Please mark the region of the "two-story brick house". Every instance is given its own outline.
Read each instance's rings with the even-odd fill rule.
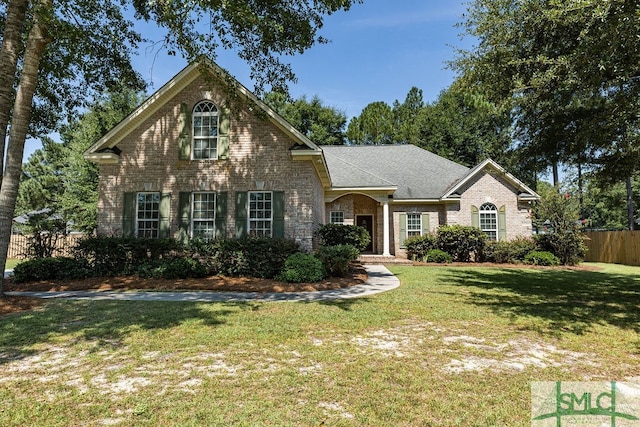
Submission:
[[[314,232],[320,224],[330,222],[363,225],[372,236],[371,253],[401,256],[405,237],[434,231],[441,224],[479,225],[491,238],[504,239],[531,234],[530,203],[539,197],[534,192],[490,159],[471,169],[411,145],[375,146],[317,146],[248,90],[214,64],[203,66],[194,63],[184,69],[87,150],[84,156],[100,165],[98,213],[98,233],[104,235],[125,235],[187,238],[256,235],[296,239],[306,249],[313,248]]]

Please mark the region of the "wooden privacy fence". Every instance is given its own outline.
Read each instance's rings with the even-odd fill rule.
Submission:
[[[596,262],[615,263],[638,266],[640,265],[640,231],[630,231],[593,231],[584,233],[587,238],[585,242],[588,248],[585,261]]]
[[[28,235],[23,235],[13,234],[11,237],[8,254],[7,258],[20,259],[26,258],[28,243]],[[82,239],[86,235],[73,233],[58,239],[53,256],[70,256],[72,250],[80,239]]]

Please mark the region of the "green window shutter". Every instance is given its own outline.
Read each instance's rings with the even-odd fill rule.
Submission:
[[[479,209],[475,206],[471,206],[471,225],[474,227],[478,228],[480,227],[479,214]]]
[[[227,196],[227,192],[220,192],[216,194],[216,202],[215,225],[215,238],[222,238],[226,237]]]
[[[284,238],[284,222],[285,200],[284,191],[273,191],[273,211],[272,236],[275,238]]]
[[[406,245],[404,243],[407,237],[407,217],[406,213],[400,213],[399,216],[399,230],[400,248],[406,248]]]
[[[178,143],[179,147],[179,160],[189,160],[191,155],[191,131],[192,127],[191,118],[191,111],[187,104],[181,102],[180,107],[180,112],[178,124],[179,130],[179,139]]]
[[[506,240],[507,236],[506,225],[506,206],[504,205],[499,208],[498,213],[498,240],[502,241]]]
[[[123,215],[123,220],[122,231],[123,237],[133,237],[135,233],[136,202],[136,193],[132,192],[124,192]]]
[[[170,204],[171,197],[171,193],[164,193],[160,195],[159,210],[159,223],[158,238],[168,238],[170,234],[170,223],[169,223],[171,203]]]
[[[421,215],[422,229],[422,235],[424,235],[429,234],[430,230],[430,214],[428,213],[422,213]]]
[[[246,237],[247,235],[248,217],[247,219],[248,199],[248,192],[236,192],[235,205],[235,229],[237,238]]]
[[[180,192],[179,195],[178,220],[178,240],[185,244],[189,239],[190,234],[191,216],[191,192]]]
[[[218,140],[218,159],[225,160],[229,158],[229,144],[230,122],[230,118],[231,114],[230,109],[226,106],[222,106],[219,111],[219,117]]]

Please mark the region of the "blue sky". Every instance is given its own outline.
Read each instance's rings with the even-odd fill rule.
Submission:
[[[305,95],[310,98],[317,94],[324,104],[344,112],[348,119],[359,114],[370,102],[383,101],[391,105],[395,99],[403,101],[410,88],[415,86],[423,90],[425,102],[434,101],[440,92],[451,84],[455,76],[451,70],[446,69],[446,62],[454,57],[454,48],[469,48],[472,41],[460,37],[461,29],[454,26],[462,21],[466,0],[364,0],[363,4],[356,4],[347,12],[340,12],[326,18],[325,23],[319,34],[331,40],[328,44],[316,45],[304,53],[290,58],[299,82],[290,85],[290,93],[295,99]],[[168,55],[151,42],[162,40],[163,34],[153,24],[140,23],[137,28],[150,42],[141,44],[137,55],[134,59],[134,66],[149,84],[148,93],[152,94],[188,64],[183,58]],[[249,78],[249,67],[232,51],[221,51],[216,61],[250,90],[255,86]],[[24,161],[41,145],[39,141],[29,140],[25,148]]]
[[[327,17],[320,34],[331,39],[331,43],[313,47],[303,54],[290,58],[299,83],[289,86],[293,98],[318,95],[325,104],[345,112],[348,118],[359,114],[367,104],[377,101],[384,101],[390,104],[396,99],[403,100],[412,86],[423,89],[425,101],[433,101],[440,91],[450,85],[454,78],[454,73],[446,68],[445,62],[454,57],[454,47],[470,47],[470,41],[459,38],[460,28],[455,28],[455,24],[461,21],[465,8],[464,2],[460,0],[364,0],[364,4],[356,4],[350,10]],[[149,51],[144,44],[134,65],[146,81],[154,83],[150,91],[156,90],[188,64],[180,58],[166,56],[165,52]],[[232,50],[220,54],[216,61],[249,89],[253,89],[248,67],[236,57]],[[151,39],[162,37],[151,26],[145,25],[139,29]]]

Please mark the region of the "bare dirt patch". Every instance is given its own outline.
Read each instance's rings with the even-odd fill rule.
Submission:
[[[44,301],[38,298],[24,297],[3,295],[0,299],[0,316],[16,312],[33,310],[43,305]]]

